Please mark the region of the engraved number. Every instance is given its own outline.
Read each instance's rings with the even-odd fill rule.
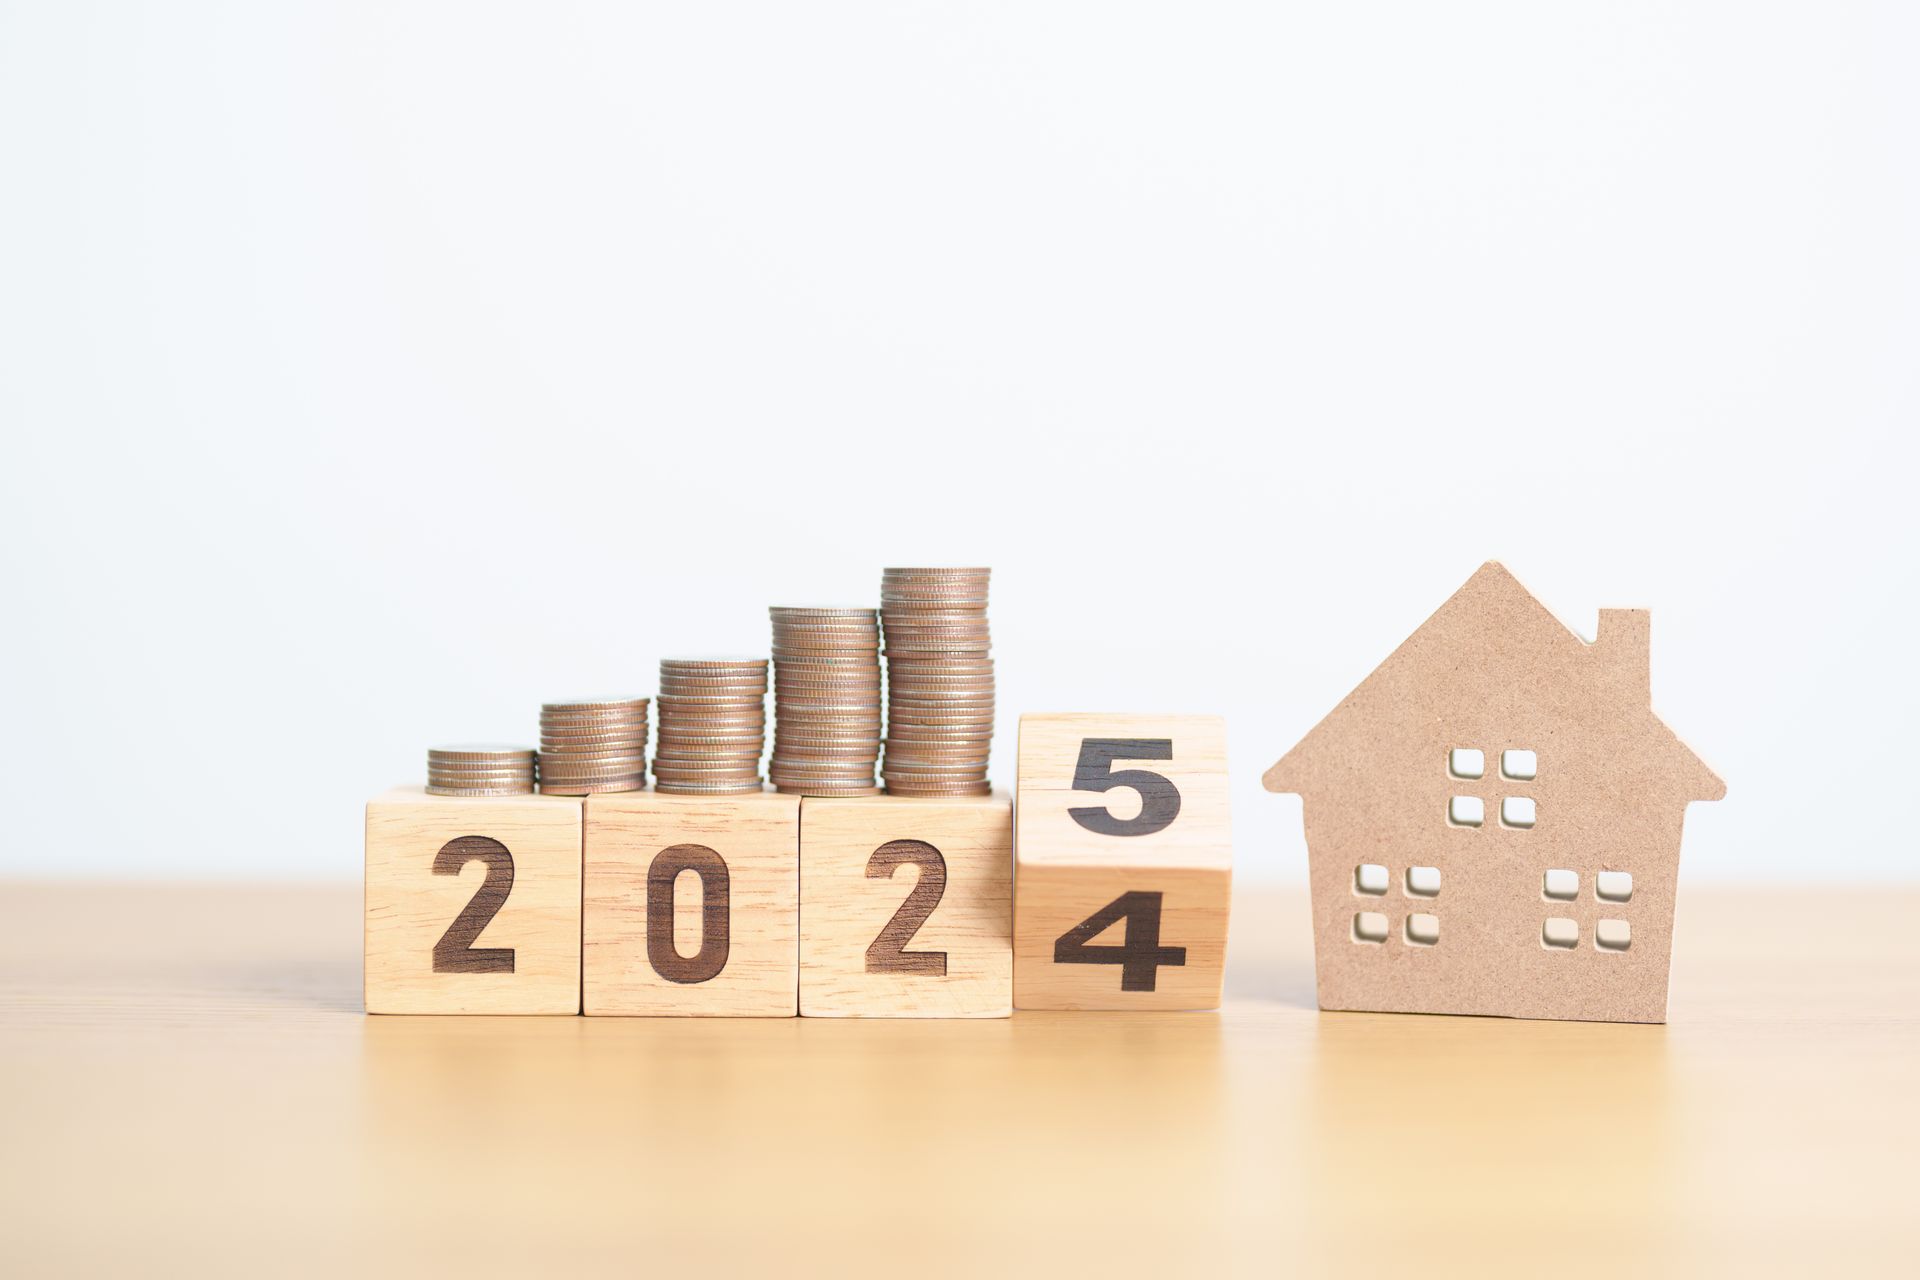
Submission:
[[[1131,788],[1141,795],[1141,811],[1132,819],[1118,820],[1105,807],[1074,807],[1067,812],[1083,827],[1097,834],[1123,837],[1155,834],[1171,825],[1180,812],[1181,796],[1173,781],[1160,774],[1142,769],[1112,770],[1115,760],[1172,760],[1171,739],[1126,739],[1086,738],[1082,742],[1073,785],[1073,790],[1103,792],[1119,787]]]
[[[918,840],[895,840],[880,847],[870,857],[866,872],[868,878],[891,879],[899,865],[910,864],[919,867],[919,878],[911,892],[866,951],[865,968],[868,973],[894,973],[944,977],[947,972],[947,953],[943,951],[906,952],[905,948],[941,901],[946,883],[946,864],[938,848]]]
[[[435,973],[513,973],[516,969],[514,948],[476,948],[471,945],[506,902],[515,877],[511,852],[497,840],[480,836],[464,836],[448,842],[437,853],[432,871],[437,875],[457,876],[468,862],[479,861],[486,866],[486,875],[478,890],[434,946],[431,966]]]
[[[718,975],[726,965],[730,948],[730,876],[726,863],[714,849],[694,844],[681,844],[664,849],[652,862],[648,871],[646,920],[648,957],[656,972],[669,981],[682,984],[702,983]],[[684,871],[694,871],[701,884],[702,929],[699,950],[691,957],[680,956],[674,940],[675,882]]]
[[[1129,891],[1120,896],[1055,941],[1054,960],[1060,964],[1112,964],[1121,966],[1121,990],[1128,992],[1153,992],[1156,988],[1158,966],[1185,967],[1186,948],[1160,946],[1163,894],[1159,892]],[[1090,940],[1123,918],[1127,921],[1123,941],[1120,945],[1089,945]]]

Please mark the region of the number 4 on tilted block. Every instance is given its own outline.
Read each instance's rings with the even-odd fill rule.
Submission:
[[[1047,714],[1022,716],[1020,728],[1016,832],[1014,1004],[1023,1009],[1196,1009],[1217,1007],[1220,998],[1231,891],[1231,843],[1224,721],[1218,717],[1115,714]]]

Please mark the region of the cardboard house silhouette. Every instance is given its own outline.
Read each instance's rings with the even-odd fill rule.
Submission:
[[[1499,563],[1489,562],[1263,777],[1268,791],[1301,794],[1309,853],[1318,995],[1321,1008],[1641,1022],[1664,1022],[1683,817],[1688,802],[1722,798],[1725,784],[1650,710],[1648,612],[1601,609],[1597,639],[1589,645],[1562,624]]]

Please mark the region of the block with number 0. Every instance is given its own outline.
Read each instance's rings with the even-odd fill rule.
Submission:
[[[473,798],[434,796],[417,786],[390,791],[369,802],[366,813],[365,916],[365,1005],[368,1013],[445,1014],[575,1014],[579,1012],[582,803],[578,798],[538,795]]]
[[[791,1018],[797,1014],[800,797],[769,792],[705,796],[640,791],[597,795],[587,798],[583,898],[583,1011],[589,1015],[690,1015]]]
[[[1029,714],[1020,723],[1016,826],[1015,1005],[1024,1009],[1210,1009],[1219,1005],[1230,907],[1232,856],[1224,720],[1211,715]]]
[[[1012,809],[1003,796],[943,799],[884,797],[804,799],[801,814],[801,1012],[802,1016],[1008,1017],[1012,1006]]]

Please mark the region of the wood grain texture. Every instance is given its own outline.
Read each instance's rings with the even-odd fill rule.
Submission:
[[[583,993],[587,1015],[683,1015],[742,1017],[792,1017],[797,1014],[798,964],[800,799],[768,791],[734,796],[665,795],[652,791],[593,795],[586,804]],[[661,895],[650,887],[650,872],[666,850],[686,846],[709,849],[726,864],[726,962],[712,977],[692,983],[669,978],[649,949],[649,913]],[[672,956],[693,957],[701,952],[703,912],[696,876],[686,871],[677,878],[679,908],[671,912]],[[661,956],[667,970],[693,977],[699,970]]]
[[[801,916],[800,1011],[806,1017],[1002,1018],[1011,1014],[1012,809],[1005,795],[950,800],[891,797],[805,798],[801,818]],[[893,923],[915,897],[922,872],[912,861],[879,853],[913,841],[936,850],[946,873],[939,901],[909,938]],[[944,965],[870,959],[870,950],[885,934],[888,947],[903,946],[907,954],[944,953]]]
[[[1684,812],[1691,801],[1720,799],[1725,785],[1654,715],[1649,702],[1649,619],[1643,610],[1601,610],[1597,640],[1589,645],[1562,624],[1499,564],[1489,562],[1264,776],[1267,789],[1302,795],[1315,905],[1319,998],[1325,1008],[1648,1022],[1665,1018]],[[1595,884],[1603,871],[1632,875],[1631,901],[1611,904],[1596,897]],[[1427,899],[1404,891],[1406,872],[1417,865],[1439,871],[1441,892]],[[1408,916],[1417,911],[1438,920],[1438,942],[1418,946],[1407,939]],[[1551,870],[1576,876],[1581,889],[1571,901],[1553,901],[1542,890]],[[1391,888],[1384,896],[1356,891],[1356,869],[1385,866]],[[1615,951],[1595,944],[1604,920],[1630,927],[1631,946]],[[1501,759],[1509,749],[1534,753],[1532,777],[1505,777]],[[1383,942],[1360,937],[1354,920],[1363,911],[1386,917]],[[1509,826],[1501,807],[1511,797],[1532,804],[1531,826]],[[1454,749],[1479,753],[1478,776],[1455,777]],[[1547,945],[1548,920],[1568,920],[1572,946]],[[1481,820],[1473,826],[1454,820],[1454,798],[1477,803]]]
[[[1213,1009],[1221,998],[1230,913],[1232,848],[1224,720],[1214,716],[1120,713],[1027,714],[1021,718],[1016,818],[1015,1005],[1022,1009]],[[1117,964],[1062,963],[1056,956],[1060,937],[1128,892],[1159,895],[1161,944],[1184,950],[1181,964],[1158,967],[1150,989],[1128,989]],[[1148,801],[1131,786],[1091,792],[1074,786],[1085,743],[1120,740],[1166,744],[1163,758],[1112,760],[1106,771],[1145,770],[1167,779],[1179,796],[1177,815],[1161,829],[1140,835],[1104,834],[1097,826],[1121,830],[1148,810]],[[1120,821],[1091,823],[1073,816],[1082,809],[1097,809]],[[1117,946],[1126,935],[1118,924],[1095,939],[1100,945]]]
[[[579,1012],[582,804],[575,798],[538,795],[476,798],[432,796],[419,786],[385,792],[367,804],[365,850],[364,1000],[367,1013],[572,1014]],[[487,861],[490,841],[510,854],[510,886],[501,897],[500,867]],[[465,937],[476,922],[482,927],[470,940]]]
[[[1240,888],[1224,1009],[1219,1014],[1018,1013],[1008,1021],[365,1017],[360,1011],[361,894],[356,886],[0,885],[0,1275],[575,1274],[670,1274],[893,1275],[960,1276],[1028,1271],[1165,1278],[1199,1273],[1506,1277],[1907,1275],[1920,1247],[1909,1160],[1920,1140],[1920,941],[1920,889],[1876,885],[1867,917],[1857,888],[1732,891],[1684,885],[1668,1026],[1316,1012],[1307,893]]]

